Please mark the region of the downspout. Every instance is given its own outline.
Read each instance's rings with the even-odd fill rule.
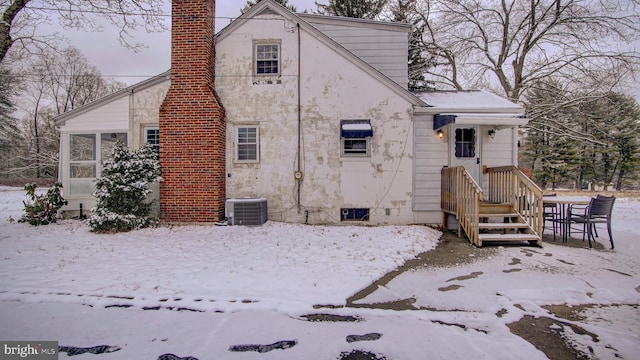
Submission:
[[[297,170],[294,175],[297,182],[297,198],[298,214],[301,210],[301,188],[303,177],[301,166],[301,143],[302,139],[301,128],[301,44],[300,23],[296,24],[297,30],[298,53],[297,56],[298,75],[297,78],[297,117],[298,125],[297,132],[298,140],[297,147],[298,145],[297,158]]]
[[[135,118],[135,111],[134,106],[135,108],[134,95],[135,89],[136,88],[132,87],[129,94],[129,106],[128,123],[129,133],[133,136],[127,137],[127,145],[134,148],[135,142],[134,138],[135,132],[134,133]],[[140,148],[143,144],[139,144]]]

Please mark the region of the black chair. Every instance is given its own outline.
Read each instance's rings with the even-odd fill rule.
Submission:
[[[614,245],[611,228],[611,217],[613,206],[615,200],[614,196],[608,197],[599,195],[595,198],[592,198],[589,205],[584,210],[582,214],[574,214],[572,211],[572,207],[569,207],[568,213],[569,229],[569,237],[571,230],[571,223],[583,224],[583,242],[586,234],[588,239],[590,249],[592,246],[592,239],[598,236],[596,228],[596,224],[602,223],[607,225],[607,229],[611,246],[611,249],[614,249]]]
[[[553,232],[554,242],[556,238],[556,229],[560,226],[559,222],[561,221],[558,210],[558,204],[544,203],[543,201],[543,234],[546,227],[547,221],[551,222]],[[557,193],[545,194],[544,197],[553,197],[557,196]]]

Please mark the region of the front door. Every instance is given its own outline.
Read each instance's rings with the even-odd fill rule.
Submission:
[[[478,126],[468,125],[457,125],[453,124],[451,129],[450,142],[450,161],[451,167],[463,166],[467,171],[476,181],[482,187],[480,180],[480,162],[479,135],[480,135]]]

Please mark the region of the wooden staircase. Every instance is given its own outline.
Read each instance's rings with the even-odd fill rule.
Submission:
[[[541,246],[540,237],[536,235],[530,225],[524,221],[520,215],[511,204],[480,201],[480,208],[479,217],[480,221],[478,225],[479,232],[478,237],[481,247],[483,242],[515,242],[526,241]]]
[[[481,247],[485,242],[528,242],[542,247],[542,192],[532,181],[516,168],[511,166],[488,169],[489,179],[489,193],[486,200],[481,188],[463,167],[447,168],[442,168],[441,195],[441,207],[443,211],[445,228],[447,214],[454,214],[458,222],[458,236],[465,234],[473,245]]]

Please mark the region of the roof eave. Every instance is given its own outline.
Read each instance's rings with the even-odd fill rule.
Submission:
[[[168,80],[170,80],[170,69],[160,74],[110,94],[84,105],[54,117],[55,126],[57,127],[64,126],[67,120],[92,110],[107,103],[122,97],[127,96],[132,92],[142,90]]]
[[[520,115],[524,113],[524,109],[515,107],[511,108],[497,107],[491,108],[485,107],[469,108],[447,107],[425,106],[427,107],[419,107],[415,109],[415,113],[420,114],[427,114],[450,113],[480,113],[489,114],[493,113],[504,114],[511,114]]]

